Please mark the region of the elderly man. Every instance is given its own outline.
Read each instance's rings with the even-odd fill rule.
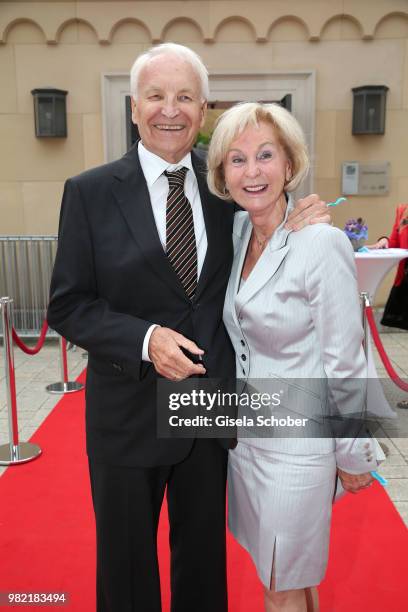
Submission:
[[[205,166],[191,150],[204,120],[208,95],[207,71],[198,56],[188,48],[167,43],[151,49],[137,59],[131,70],[133,121],[137,124],[142,139],[120,160],[86,172],[66,181],[61,212],[58,249],[52,281],[48,321],[52,328],[89,352],[86,398],[87,448],[97,532],[97,612],[159,612],[161,605],[156,536],[161,505],[166,487],[170,527],[172,612],[225,612],[227,608],[225,557],[225,489],[227,449],[212,439],[159,439],[156,434],[156,383],[158,375],[173,380],[203,375],[223,377],[234,376],[234,356],[222,322],[224,296],[232,259],[231,227],[235,208],[209,194],[206,185]],[[325,214],[324,205],[311,195],[298,206],[299,215],[292,221],[299,227]]]

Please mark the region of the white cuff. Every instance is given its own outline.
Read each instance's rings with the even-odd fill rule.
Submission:
[[[156,327],[160,327],[158,326],[160,325],[154,324],[149,327],[147,331],[143,342],[142,353],[142,360],[144,361],[151,362],[151,359],[150,359],[148,350],[150,338],[153,331]]]
[[[376,470],[378,466],[385,458],[384,454],[381,447],[375,438],[371,437],[369,438],[360,438],[352,439],[348,438],[336,439],[336,460],[337,466],[344,471],[355,475],[370,472],[368,471]]]

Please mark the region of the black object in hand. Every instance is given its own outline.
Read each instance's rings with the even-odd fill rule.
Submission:
[[[201,355],[197,355],[192,353],[183,347],[181,345],[180,348],[181,350],[187,358],[195,364],[199,364],[204,365],[202,361],[202,357]]]

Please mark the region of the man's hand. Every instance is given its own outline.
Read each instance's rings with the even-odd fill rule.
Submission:
[[[206,370],[202,364],[195,364],[185,356],[180,347],[182,347],[194,355],[203,355],[204,351],[199,348],[195,343],[189,340],[179,333],[171,329],[163,327],[156,327],[153,331],[150,338],[148,348],[149,356],[157,372],[166,378],[173,381],[179,381],[191,376],[197,376],[205,374]]]
[[[289,215],[285,227],[287,229],[299,230],[310,224],[319,223],[326,223],[330,224],[332,220],[331,218],[330,211],[325,202],[321,200],[317,194],[311,194],[304,198],[297,201],[294,209]]]
[[[370,486],[374,480],[370,472],[356,475],[345,472],[339,468],[337,471],[343,487],[347,492],[356,493]]]

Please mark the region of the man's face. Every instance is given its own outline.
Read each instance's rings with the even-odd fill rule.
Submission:
[[[192,149],[198,133],[205,120],[206,103],[202,101],[201,86],[199,77],[189,63],[175,55],[168,54],[155,57],[149,61],[139,75],[137,101],[132,100],[132,120],[137,125],[144,146],[151,152],[171,163],[177,163]]]

